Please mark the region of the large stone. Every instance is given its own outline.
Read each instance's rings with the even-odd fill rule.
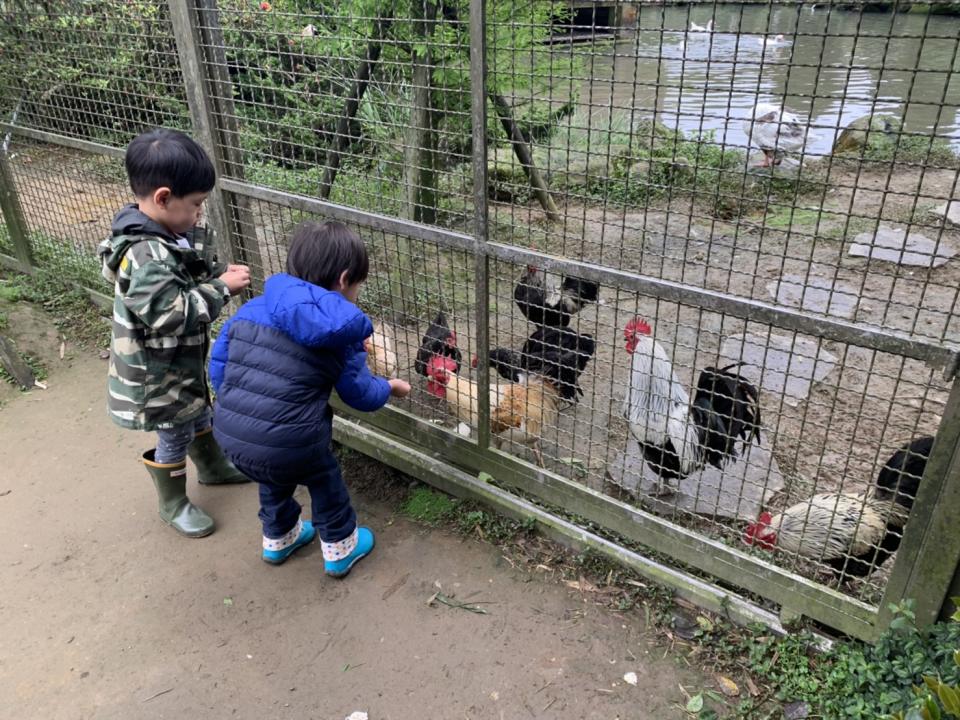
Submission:
[[[873,114],[860,117],[850,123],[840,134],[835,142],[832,152],[835,154],[848,152],[859,151],[866,147],[876,147],[882,144],[896,141],[900,134],[902,127],[901,122],[893,116],[878,114]]]
[[[949,241],[943,239],[938,243],[918,233],[912,232],[908,234],[906,230],[892,228],[887,226],[880,226],[875,233],[861,233],[855,237],[849,251],[850,256],[864,257],[896,264],[930,268],[940,267],[956,254],[956,250]]]
[[[727,338],[721,349],[721,362],[725,364],[739,362],[745,363],[740,369],[740,374],[774,397],[786,396],[790,405],[808,398],[813,383],[822,381],[836,366],[837,358],[809,338],[772,335],[767,338],[748,333],[744,335]]]
[[[960,200],[952,200],[933,209],[932,213],[937,216],[945,219],[949,223],[956,226],[960,226]]]
[[[770,498],[785,486],[784,478],[771,452],[768,438],[762,433],[759,445],[751,445],[742,456],[721,469],[709,466],[682,479],[665,484],[676,493],[662,496],[663,487],[659,482],[657,476],[644,459],[640,445],[632,435],[628,436],[626,448],[608,467],[607,475],[609,480],[638,499],[655,512],[671,513],[675,508],[711,517],[720,517],[750,521],[754,520]]]
[[[827,278],[816,276],[805,278],[799,275],[785,275],[778,280],[767,284],[767,290],[778,304],[821,315],[850,319],[854,316],[859,300],[858,292],[853,286]]]

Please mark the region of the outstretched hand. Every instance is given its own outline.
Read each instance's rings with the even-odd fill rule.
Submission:
[[[404,398],[411,392],[411,385],[403,379],[388,379],[391,390],[390,395],[396,398]]]

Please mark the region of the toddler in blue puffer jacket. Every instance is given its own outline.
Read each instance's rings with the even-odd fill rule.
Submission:
[[[332,409],[328,403],[333,388],[344,402],[359,411],[374,411],[385,405],[390,396],[403,397],[411,390],[406,381],[373,376],[367,368],[363,341],[374,332],[370,319],[354,304],[370,267],[364,242],[347,227],[337,222],[300,224],[289,243],[286,271],[266,280],[264,294],[244,304],[224,326],[212,351],[209,376],[217,395],[214,413],[214,435],[222,450],[245,475],[259,483],[264,561],[278,565],[319,533],[326,574],[343,578],[355,563],[372,551],[375,536],[368,528],[359,526],[332,447]],[[301,519],[301,507],[293,498],[297,485],[307,486],[311,497],[312,521]]]

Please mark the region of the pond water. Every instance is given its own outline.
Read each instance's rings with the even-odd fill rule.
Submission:
[[[906,132],[938,135],[960,149],[960,18],[940,15],[848,12],[814,5],[748,5],[708,4],[697,6],[641,5],[633,27],[615,43],[570,45],[556,51],[575,54],[584,61],[584,75],[590,78],[580,88],[579,104],[634,111],[637,117],[651,117],[699,137],[710,130],[718,142],[745,147],[747,140],[743,126],[756,102],[772,102],[810,121],[806,153],[829,154],[838,131],[854,119],[873,112],[890,113],[904,120]],[[690,32],[692,22],[705,27],[713,19],[713,32]],[[765,45],[762,38],[771,38],[783,33],[782,43]]]

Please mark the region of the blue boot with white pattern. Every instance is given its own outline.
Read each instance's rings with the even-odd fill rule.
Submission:
[[[328,543],[320,539],[324,558],[325,573],[331,577],[342,578],[349,573],[354,564],[371,552],[375,544],[374,533],[368,527],[358,526],[350,536],[338,542]]]
[[[276,565],[282,564],[297,550],[313,541],[316,531],[311,522],[304,520],[298,520],[297,524],[284,537],[273,539],[263,537],[263,550],[262,557],[265,562]]]

